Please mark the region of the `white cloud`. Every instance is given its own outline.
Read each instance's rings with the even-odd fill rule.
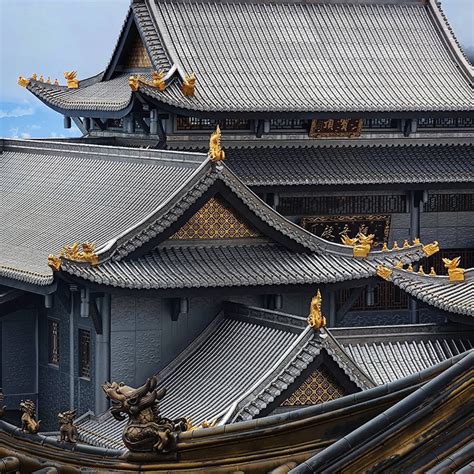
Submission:
[[[22,133],[21,134],[21,138],[26,139],[32,138],[31,137],[31,135],[29,133],[25,132],[24,132]]]
[[[42,128],[41,126],[36,124],[31,124],[33,125],[29,125],[29,128],[32,130],[38,130]]]
[[[34,109],[31,107],[16,107],[9,111],[4,110],[0,110],[0,118],[12,118],[26,116],[35,114],[34,113]]]
[[[65,138],[65,135],[56,133],[57,132],[51,132],[50,135],[50,137],[55,138]]]

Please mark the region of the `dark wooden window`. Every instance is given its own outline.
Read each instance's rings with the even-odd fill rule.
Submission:
[[[55,365],[59,365],[60,357],[60,348],[59,341],[60,343],[59,334],[59,321],[52,319],[48,319],[48,363]]]
[[[123,119],[108,119],[107,122],[107,127],[110,128],[118,128],[122,129],[123,127]]]
[[[389,282],[380,282],[374,289],[374,304],[369,306],[367,303],[367,293],[365,289],[361,295],[352,307],[350,311],[386,310],[408,309],[409,305],[409,298],[406,292]],[[336,297],[336,303],[338,308],[342,306],[349,297],[350,293],[350,289],[343,289],[338,291]]]
[[[474,193],[456,194],[441,194],[430,193],[428,196],[428,201],[424,204],[423,209],[424,212],[451,212],[470,211],[474,211]]]
[[[91,351],[91,334],[89,330],[79,329],[79,376],[81,377],[90,378],[91,368],[91,359],[90,355]]]
[[[394,129],[398,128],[398,122],[396,119],[382,118],[377,119],[363,119],[363,129]]]
[[[470,117],[460,118],[456,118],[422,118],[418,119],[418,128],[470,128],[474,127],[474,120]]]
[[[301,119],[270,119],[270,130],[304,130],[309,131],[309,121]]]
[[[214,119],[191,117],[177,117],[177,130],[181,131],[184,130],[207,130],[205,131],[214,130],[218,124],[221,130],[250,130],[251,122],[250,120],[238,119],[220,119],[218,120]]]
[[[292,197],[281,197],[278,206],[278,212],[285,215],[340,215],[363,214],[394,213],[406,213],[406,195],[368,195],[366,196],[314,196]]]

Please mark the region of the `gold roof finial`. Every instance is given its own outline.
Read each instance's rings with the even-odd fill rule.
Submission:
[[[48,257],[48,265],[55,271],[59,271],[63,259],[76,262],[82,262],[91,264],[93,266],[97,265],[99,258],[95,251],[96,247],[94,243],[85,242],[81,245],[76,242],[71,245],[64,246],[59,255],[57,256],[50,254]]]
[[[37,80],[37,74],[35,73],[33,73],[31,77],[32,80]]]
[[[410,247],[410,245],[407,239],[405,239],[403,244],[403,248],[405,249]]]
[[[183,79],[182,90],[183,94],[187,97],[193,97],[195,92],[196,75],[193,73],[190,75],[186,74],[184,80]]]
[[[414,237],[413,243],[414,247],[416,245],[420,245],[421,243],[419,238],[417,236],[415,239]]]
[[[326,318],[322,315],[321,308],[322,299],[321,294],[319,288],[317,293],[312,299],[310,305],[310,313],[307,319],[309,326],[316,330],[326,326]]]
[[[49,75],[46,81],[47,84],[51,84],[51,79]]]
[[[422,275],[425,275],[425,272],[423,268],[423,265],[420,265],[418,273]]]
[[[366,258],[370,252],[375,236],[374,234],[370,234],[366,235],[360,232],[359,232],[357,236],[359,244],[354,246],[353,255],[355,257],[359,257]]]
[[[388,280],[393,271],[392,270],[388,268],[383,266],[384,265],[379,265],[377,268],[377,275],[384,279],[384,280]]]
[[[346,234],[342,234],[341,239],[342,243],[345,245],[354,247],[358,242],[359,240],[357,236],[355,238],[351,238]]]
[[[208,155],[210,160],[213,162],[217,162],[224,161],[225,157],[225,152],[221,148],[221,133],[219,125],[217,125],[215,132],[212,133],[210,138],[209,149]]]
[[[396,241],[393,242],[392,250],[397,250],[399,249],[398,242]]]
[[[451,260],[447,258],[443,258],[442,260],[445,266],[448,270],[449,281],[454,282],[460,282],[464,281],[464,274],[465,268],[459,268],[461,258],[460,256]]]
[[[44,78],[42,74],[41,74],[39,78],[40,83],[41,82],[44,82]]]
[[[26,78],[22,76],[19,76],[17,81],[19,85],[26,88],[28,85],[30,81]]]
[[[434,268],[435,267],[431,267],[431,269],[429,275],[432,276],[437,276],[437,274]]]
[[[388,252],[389,250],[386,242],[383,243],[382,252]]]
[[[164,79],[165,73],[161,71],[153,71],[152,74],[152,84],[153,86],[158,88],[160,91],[164,91],[166,87],[166,85]]]
[[[403,269],[404,264],[403,264],[402,260],[400,260],[395,264],[395,268],[399,269]]]
[[[54,271],[59,271],[61,267],[61,258],[52,254],[51,253],[48,257],[48,266]]]
[[[67,72],[64,72],[64,76],[67,81],[67,88],[70,89],[75,89],[79,87],[79,82],[76,78],[77,74],[77,71],[73,71],[69,72],[65,71]]]
[[[54,82],[54,85],[59,85],[59,82],[57,78],[56,78]]]
[[[433,243],[426,245],[423,246],[423,252],[424,252],[426,256],[430,256],[439,251],[439,245],[437,241],[434,241]]]
[[[413,272],[414,268],[413,270],[413,265],[410,263],[407,269],[408,272]]]
[[[129,78],[129,85],[133,92],[134,90],[134,92],[138,91],[139,87],[139,76],[137,75],[131,75]]]

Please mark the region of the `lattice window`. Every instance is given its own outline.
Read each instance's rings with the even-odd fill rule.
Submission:
[[[309,131],[309,121],[301,119],[270,119],[270,130],[304,130]]]
[[[313,214],[328,215],[372,214],[385,213],[405,213],[407,205],[406,195],[368,195],[366,196],[313,196],[291,197],[281,197],[278,206],[278,212],[284,215],[309,215]]]
[[[239,119],[215,119],[191,117],[185,117],[181,116],[177,118],[177,131],[188,130],[214,130],[218,124],[221,130],[250,130],[251,124],[251,120]]]
[[[170,238],[174,240],[207,239],[248,238],[258,237],[259,233],[244,221],[245,220],[219,198],[211,198],[183,227]]]
[[[48,319],[48,360],[49,364],[58,365],[60,360],[59,331],[59,321],[52,319]]]
[[[81,377],[90,378],[91,372],[91,334],[89,330],[79,329],[79,376]]]
[[[325,367],[321,367],[313,372],[309,376],[282,404],[282,406],[296,406],[315,405],[339,398],[347,394],[344,389],[330,372]]]
[[[394,129],[398,128],[398,123],[396,119],[382,118],[378,118],[380,119],[364,119],[363,122],[363,128],[366,129]]]
[[[409,309],[409,298],[406,292],[389,282],[380,282],[374,289],[374,295],[373,304],[369,306],[367,303],[367,290],[364,290],[359,298],[355,302],[350,310],[351,311],[389,310]],[[336,294],[336,305],[338,309],[346,302],[350,295],[350,289],[341,289]]]
[[[474,127],[474,121],[471,117],[459,118],[429,118],[427,117],[418,119],[418,128],[470,128]]]
[[[423,209],[424,212],[451,212],[474,211],[474,193],[442,194],[429,193],[428,197],[428,201],[424,204]]]

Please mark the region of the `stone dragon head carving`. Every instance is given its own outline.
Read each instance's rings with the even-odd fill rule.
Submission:
[[[124,421],[128,415],[128,421],[124,428],[122,439],[129,450],[136,452],[152,452],[165,453],[173,450],[176,445],[176,437],[179,432],[186,431],[189,427],[188,421],[184,418],[171,420],[160,415],[159,402],[166,394],[166,388],[157,389],[157,381],[155,377],[150,377],[140,388],[133,388],[122,383],[112,382],[103,383],[102,387],[107,397],[111,401],[112,405],[110,412],[117,421]]]

